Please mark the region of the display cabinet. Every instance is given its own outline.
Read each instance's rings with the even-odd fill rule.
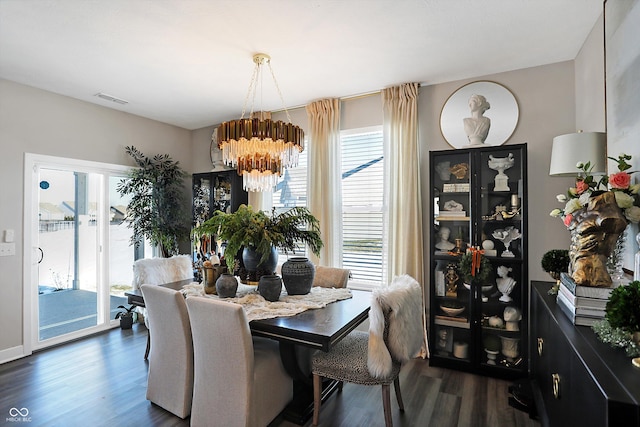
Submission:
[[[209,218],[217,210],[230,213],[236,211],[240,205],[248,203],[248,193],[242,188],[242,177],[237,174],[235,170],[200,173],[193,174],[192,224],[194,227]],[[218,243],[206,236],[199,242],[194,242],[194,262],[198,261],[208,257],[212,254],[218,255],[222,249],[218,247]]]
[[[430,334],[431,364],[504,378],[518,378],[526,375],[528,360],[528,322],[527,209],[526,144],[517,144],[430,152],[431,210],[432,226],[430,232]]]

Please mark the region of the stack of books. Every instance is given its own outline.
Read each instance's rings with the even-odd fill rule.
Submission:
[[[574,325],[591,326],[598,321],[604,319],[606,304],[610,296],[613,289],[618,286],[606,287],[592,287],[577,285],[567,273],[561,273],[560,285],[557,297],[557,304]]]

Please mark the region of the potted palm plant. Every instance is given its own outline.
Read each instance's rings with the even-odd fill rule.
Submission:
[[[215,235],[218,239],[226,242],[225,259],[229,273],[236,270],[236,256],[242,248],[242,259],[247,270],[252,271],[253,266],[263,274],[273,274],[277,263],[277,248],[287,252],[294,252],[298,243],[306,244],[314,254],[318,254],[323,245],[318,220],[304,207],[295,207],[278,214],[273,210],[271,215],[243,204],[234,213],[226,213],[218,210],[207,220],[200,225],[192,229],[192,236],[198,239],[204,235]]]
[[[134,160],[138,167],[130,172],[127,178],[119,182],[116,189],[121,195],[131,197],[127,207],[125,221],[129,228],[133,229],[131,243],[137,247],[147,238],[151,244],[159,248],[163,258],[178,254],[178,242],[189,237],[189,227],[185,219],[189,215],[185,215],[184,190],[183,182],[186,175],[177,161],[173,161],[169,155],[155,155],[151,159],[131,145],[124,149]]]

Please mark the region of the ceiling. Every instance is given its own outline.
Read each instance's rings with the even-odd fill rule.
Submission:
[[[254,105],[256,110],[279,110],[303,106],[318,98],[358,96],[405,82],[417,82],[428,85],[574,59],[601,12],[603,0],[175,0],[0,0],[0,77],[9,80],[188,129],[197,129],[240,117],[253,69],[252,55],[261,51],[271,56],[271,64],[283,97],[282,102],[267,70]],[[99,91],[129,102],[124,106],[95,96]]]

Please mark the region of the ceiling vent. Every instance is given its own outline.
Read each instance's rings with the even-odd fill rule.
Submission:
[[[95,96],[110,101],[123,105],[125,105],[129,103],[128,101],[118,98],[104,93],[98,93],[93,96]]]

